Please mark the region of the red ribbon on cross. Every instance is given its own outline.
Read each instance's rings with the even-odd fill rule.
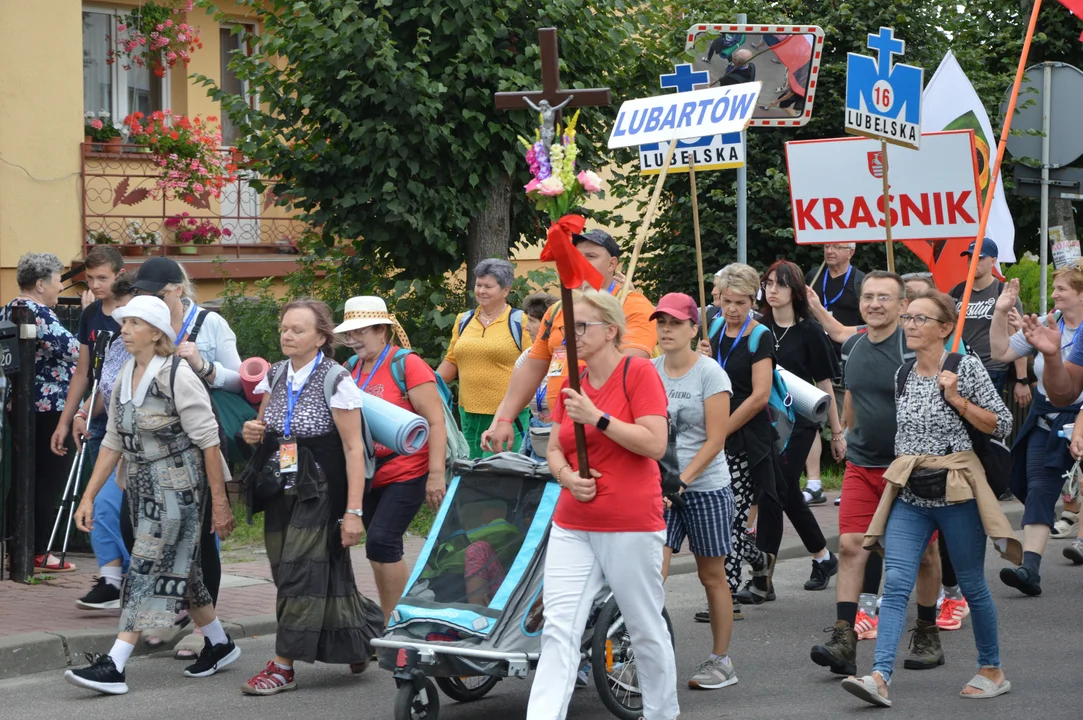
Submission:
[[[577,249],[572,242],[572,235],[582,232],[586,219],[578,215],[570,214],[562,217],[551,225],[547,233],[547,240],[540,256],[541,261],[555,261],[562,285],[567,288],[579,289],[585,281],[599,290],[603,281],[601,275]]]

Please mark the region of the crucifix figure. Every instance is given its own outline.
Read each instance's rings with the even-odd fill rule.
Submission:
[[[542,140],[548,147],[555,139],[555,127],[560,121],[561,110],[565,107],[606,106],[610,104],[609,88],[577,89],[573,92],[560,89],[560,78],[557,33],[556,28],[541,28],[539,34],[542,80],[541,91],[499,92],[495,93],[495,107],[502,110],[532,109],[542,114]],[[581,424],[575,423],[576,450],[580,475],[585,478],[590,477],[586,446],[585,430]],[[580,389],[576,342],[567,342],[566,351],[569,385],[577,393]],[[575,327],[572,291],[561,283],[561,310],[564,316],[565,327]]]

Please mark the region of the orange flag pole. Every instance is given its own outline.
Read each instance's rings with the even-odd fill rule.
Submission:
[[[975,242],[975,249],[971,257],[951,351],[957,352],[960,343],[977,268],[992,206],[994,194],[1000,177],[1000,170],[1015,110],[1016,104],[1041,6],[1041,0],[1034,0],[1033,6],[1023,47],[1011,93],[994,163],[990,170],[990,180],[984,204],[981,209],[979,228]]]

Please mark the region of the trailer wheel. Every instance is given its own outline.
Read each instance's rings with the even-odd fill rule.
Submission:
[[[433,682],[427,677],[421,680],[421,688],[416,687],[413,682],[405,682],[400,685],[396,698],[394,709],[395,720],[437,720],[439,715],[439,695]]]
[[[611,713],[621,720],[639,720],[643,716],[642,699],[637,674],[633,668],[635,659],[629,636],[615,598],[610,598],[599,612],[593,631],[591,650],[592,673],[602,702]],[[674,641],[672,624],[667,611],[663,608],[662,614],[672,643]]]
[[[445,695],[459,702],[471,702],[480,699],[493,689],[500,680],[500,677],[478,676],[469,677],[441,677],[435,678],[436,684]]]

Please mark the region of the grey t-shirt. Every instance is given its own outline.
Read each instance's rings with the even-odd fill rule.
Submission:
[[[878,343],[872,342],[865,331],[853,336],[842,345],[844,386],[850,391],[855,423],[847,432],[847,460],[857,466],[872,468],[888,467],[895,458],[896,414],[895,391],[895,372],[903,364],[903,352],[913,355],[906,349],[905,334],[899,326],[892,335]]]
[[[726,373],[713,359],[700,355],[695,365],[684,375],[678,378],[671,378],[665,371],[664,356],[652,360],[661,378],[667,394],[669,415],[677,431],[676,443],[679,463],[682,470],[688,466],[707,439],[704,400],[721,392],[732,393],[731,383]],[[717,456],[688,487],[684,492],[701,492],[718,490],[729,486],[731,481],[724,451]]]
[[[979,357],[988,372],[992,372],[1006,370],[1008,363],[991,361],[990,330],[995,304],[1003,288],[1003,284],[995,279],[990,285],[982,290],[972,291],[963,332],[963,340],[970,353]],[[952,291],[951,295],[956,300],[957,310],[961,307],[962,285],[958,285]],[[1017,301],[1016,308],[1019,313],[1023,312],[1021,303]]]

